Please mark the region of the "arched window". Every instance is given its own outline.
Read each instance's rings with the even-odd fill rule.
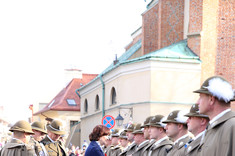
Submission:
[[[84,113],[87,113],[88,111],[88,103],[87,99],[85,99],[84,106]]]
[[[111,105],[113,105],[117,103],[116,100],[116,91],[114,87],[112,87],[111,92]]]
[[[100,102],[98,94],[97,96],[96,94],[95,105],[96,110],[99,110],[100,108]]]

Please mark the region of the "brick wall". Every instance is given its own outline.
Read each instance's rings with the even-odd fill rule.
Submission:
[[[143,14],[143,22],[142,26],[143,38],[143,44],[142,48],[143,54],[146,54],[164,47],[168,46],[181,40],[183,40],[184,26],[184,0],[159,0],[157,4],[155,5],[150,9],[144,13]]]
[[[228,81],[232,83],[234,90],[235,88],[235,47],[234,43],[235,39],[234,37],[235,35],[235,28],[234,24],[235,20],[235,11],[234,13],[235,7],[235,1],[229,0],[219,0],[218,15],[217,21],[218,25],[217,30],[217,45],[216,66],[216,74],[224,76]]]
[[[189,21],[188,36],[188,45],[191,50],[196,54],[199,56],[200,56],[200,52],[201,44],[200,45],[201,40],[201,36],[200,36],[202,29],[202,1],[204,0],[190,0],[189,9]]]
[[[235,11],[234,13],[235,7],[235,1],[229,0],[219,0],[218,15],[217,21],[218,25],[217,30],[217,45],[216,66],[216,71],[215,71],[217,75],[221,75],[227,79],[232,85],[234,90],[235,88],[235,47],[234,43],[235,29],[234,25],[235,19]],[[235,102],[233,102],[231,106],[234,111],[235,111]]]
[[[217,48],[217,21],[218,13],[217,15],[218,7],[218,1],[220,0],[216,0],[210,1],[212,0],[203,0],[203,9],[202,28],[201,43],[200,54],[200,58],[202,61],[202,66],[201,81],[203,81],[209,77],[215,75],[216,54]]]
[[[215,75],[221,75],[227,79],[232,85],[235,90],[235,63],[234,34],[235,30],[234,23],[234,19],[235,2],[231,0],[204,0],[196,5],[190,5],[198,8],[201,2],[202,6],[202,29],[201,40],[199,46],[200,46],[200,50],[193,48],[195,40],[190,38],[188,43],[190,48],[199,55],[202,62],[202,68],[201,81],[203,81],[209,77]],[[235,112],[235,102],[232,102],[231,106]],[[190,16],[190,25],[193,19],[192,20]],[[193,2],[200,0],[190,0]],[[192,31],[190,26],[188,31]],[[193,8],[191,8],[190,13],[192,12]]]
[[[181,40],[183,40],[184,26],[184,0],[162,0],[161,13],[161,48],[168,46]]]
[[[234,34],[235,30],[234,23],[234,16],[235,2],[230,0],[203,0],[203,33],[201,39],[201,50],[200,57],[202,61],[202,81],[210,76],[215,75],[221,75],[227,79],[232,85],[235,89],[235,63]]]
[[[155,5],[149,10],[145,13],[143,14],[142,19],[143,23],[142,24],[142,30],[143,34],[142,47],[143,55],[158,49],[160,49],[159,46],[159,39],[160,35],[159,30],[160,32],[159,27],[161,25],[159,25],[161,21],[158,19],[162,16],[161,15],[159,11],[160,9],[159,5],[160,1],[158,4]]]

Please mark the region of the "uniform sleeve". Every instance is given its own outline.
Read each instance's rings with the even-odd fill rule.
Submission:
[[[227,140],[228,138],[228,143],[227,148],[228,146],[227,153],[228,154],[225,154],[227,152],[223,153],[220,154],[223,154],[230,156],[231,154],[231,156],[234,155],[235,151],[235,118],[233,118],[231,122],[231,127],[229,131],[229,134]],[[227,143],[226,141],[225,144]]]

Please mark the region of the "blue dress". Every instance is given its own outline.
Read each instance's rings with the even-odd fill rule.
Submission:
[[[86,148],[85,156],[104,156],[104,154],[102,150],[98,144],[97,145],[96,141],[91,141],[87,149]]]

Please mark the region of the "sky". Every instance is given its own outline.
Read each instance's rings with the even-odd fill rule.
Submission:
[[[116,53],[118,58],[125,52],[124,48],[132,41],[131,34],[141,26],[142,22],[142,14],[146,9],[147,2],[143,0],[120,0],[116,1],[112,0],[83,0],[42,0],[38,1],[32,0],[2,0],[0,3],[0,100],[0,106],[4,106],[4,113],[0,114],[10,122],[14,122],[22,119],[25,120],[32,115],[28,105],[39,103],[49,103],[65,85],[64,69],[76,68],[81,70],[85,73],[98,74],[104,70],[115,58]]]

